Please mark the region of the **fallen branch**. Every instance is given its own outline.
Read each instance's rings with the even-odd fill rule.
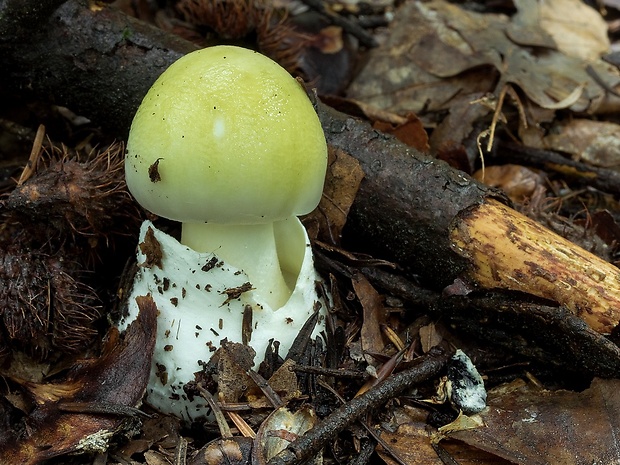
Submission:
[[[620,348],[606,337],[594,331],[582,320],[564,308],[532,300],[521,294],[485,292],[462,295],[445,296],[420,287],[403,277],[374,267],[361,269],[362,273],[377,287],[403,300],[421,311],[427,312],[446,323],[458,327],[459,333],[468,335],[495,346],[499,346],[509,354],[519,354],[530,360],[535,360],[547,366],[555,366],[566,372],[572,372],[580,376],[586,374],[608,378],[620,377]]]
[[[620,174],[617,170],[595,166],[568,158],[556,152],[528,147],[511,142],[502,141],[493,148],[494,158],[502,161],[530,166],[561,174],[574,180],[581,185],[593,187],[605,192],[616,195],[620,195]]]
[[[508,207],[500,194],[478,183],[463,173],[453,169],[443,162],[430,158],[373,129],[365,124],[322,106],[321,117],[329,144],[349,153],[359,161],[365,176],[349,214],[344,234],[349,250],[369,252],[377,257],[392,260],[430,286],[439,289],[460,278],[473,289],[500,289],[521,292],[559,303],[586,321],[591,328],[603,334],[609,334],[620,320],[620,270],[616,267],[552,232],[533,220]]]

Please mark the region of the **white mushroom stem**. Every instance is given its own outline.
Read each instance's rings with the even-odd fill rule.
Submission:
[[[256,294],[272,308],[276,309],[284,306],[290,297],[297,276],[304,251],[298,251],[293,259],[289,258],[291,251],[287,246],[291,241],[291,234],[298,235],[299,221],[296,217],[275,223],[240,225],[209,223],[183,223],[181,243],[200,253],[213,253],[226,262],[244,271],[248,276]]]

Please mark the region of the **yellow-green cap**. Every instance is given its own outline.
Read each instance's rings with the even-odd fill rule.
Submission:
[[[310,212],[318,204],[322,191],[327,162],[326,142],[318,117],[302,86],[274,61],[254,51],[234,46],[216,46],[190,53],[174,63],[161,75],[148,92],[134,117],[128,141],[125,168],[128,188],[142,206],[157,215],[182,222],[204,222],[250,224],[274,221]]]

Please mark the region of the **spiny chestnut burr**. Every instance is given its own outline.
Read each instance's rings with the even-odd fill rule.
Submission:
[[[115,145],[106,150],[91,154],[83,161],[77,156],[72,156],[65,147],[53,147],[49,155],[40,159],[39,167],[33,176],[13,190],[0,204],[0,211],[9,212],[12,219],[27,228],[29,236],[36,232],[44,235],[38,239],[46,241],[51,237],[61,238],[78,235],[88,237],[92,247],[99,238],[106,242],[114,235],[129,235],[138,223],[139,214],[126,189],[123,173],[123,146]]]
[[[93,324],[101,316],[101,306],[94,290],[82,282],[80,268],[77,263],[65,260],[63,251],[54,256],[39,252],[19,250],[9,245],[0,256],[0,332],[2,332],[0,354],[7,354],[14,350],[24,352],[36,359],[45,360],[52,355],[57,356],[81,351],[94,340],[97,334]]]
[[[15,350],[24,352],[39,360],[55,359],[65,354],[74,354],[84,350],[97,338],[96,324],[102,313],[101,302],[92,286],[102,287],[107,279],[105,273],[115,255],[104,252],[115,246],[118,235],[128,235],[137,225],[140,217],[138,209],[126,190],[123,171],[123,147],[117,145],[81,159],[63,147],[52,147],[42,156],[37,156],[14,190],[0,199],[0,357]]]
[[[197,25],[210,27],[222,39],[239,39],[245,37],[255,29],[258,20],[266,7],[264,2],[260,0],[182,0],[177,4],[177,8],[188,22]]]

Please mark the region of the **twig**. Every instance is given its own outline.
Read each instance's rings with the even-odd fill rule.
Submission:
[[[316,455],[330,439],[351,424],[356,421],[366,412],[381,405],[406,389],[436,376],[445,366],[449,355],[440,349],[434,348],[427,354],[421,357],[419,364],[409,369],[394,375],[361,396],[353,399],[347,404],[341,407],[328,416],[317,426],[293,442],[285,449],[268,461],[268,465],[289,465],[302,463]]]
[[[153,416],[146,413],[137,408],[125,405],[105,402],[80,402],[62,401],[58,403],[58,410],[62,412],[73,413],[94,414],[98,414],[137,418],[152,418]]]
[[[581,162],[572,160],[556,152],[528,147],[505,141],[499,141],[494,148],[497,157],[505,160],[509,160],[547,170],[557,172],[564,175],[569,175],[583,184],[614,195],[620,195],[620,172],[611,169],[598,167]]]
[[[217,424],[220,431],[221,437],[225,439],[233,437],[232,433],[223,414],[221,409],[216,401],[213,397],[211,393],[199,385],[198,388],[200,394],[208,403],[211,408],[216,419]]]
[[[174,465],[186,465],[188,441],[185,438],[181,438],[175,449]]]
[[[284,403],[281,398],[263,377],[258,373],[250,368],[247,373],[260,389],[272,406],[276,409],[284,405]]]
[[[329,376],[337,378],[357,378],[364,379],[368,377],[367,373],[362,371],[342,369],[334,369],[319,367],[303,365],[295,365],[291,367],[291,371],[318,375]]]
[[[370,462],[371,457],[375,450],[377,442],[376,440],[370,440],[368,437],[365,441],[361,441],[361,447],[359,452],[355,458],[349,462],[349,465],[364,465]]]
[[[358,24],[350,20],[327,9],[321,0],[302,0],[306,5],[329,18],[331,22],[343,28],[347,32],[354,36],[364,45],[368,47],[376,47],[378,44],[374,37],[365,30]]]
[[[380,436],[374,428],[370,427],[366,421],[360,419],[359,422],[369,435],[374,439],[374,443],[380,444],[386,451],[390,453],[394,461],[396,461],[400,465],[406,465],[403,461],[391,448]],[[339,400],[342,404],[346,403],[345,399],[341,396],[329,385],[322,380],[318,380],[318,382],[322,387],[326,389]],[[357,463],[367,463],[365,462],[358,462],[359,456],[358,458],[350,463],[352,464]],[[375,444],[373,444],[373,452],[375,447]],[[366,445],[369,443],[367,441]]]

